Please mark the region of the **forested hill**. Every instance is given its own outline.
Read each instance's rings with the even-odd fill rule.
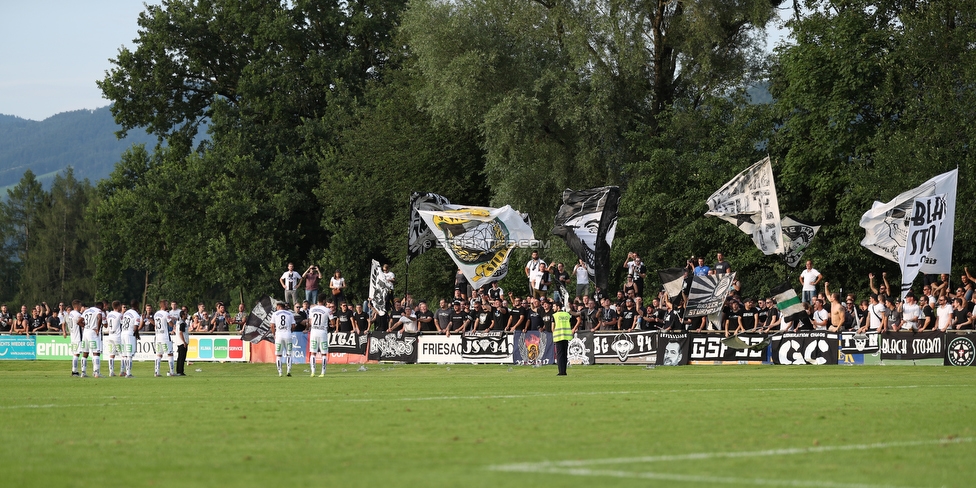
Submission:
[[[46,187],[56,174],[70,165],[74,168],[76,177],[81,179],[87,178],[93,182],[108,176],[124,151],[133,144],[145,143],[150,147],[155,144],[155,138],[140,130],[131,130],[126,138],[119,140],[114,134],[119,128],[113,119],[110,109],[106,106],[95,110],[82,110],[60,113],[39,122],[0,114],[0,188],[10,187],[19,181],[27,169],[32,170]]]

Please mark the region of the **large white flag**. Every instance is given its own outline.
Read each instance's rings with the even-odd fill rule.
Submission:
[[[475,289],[499,280],[507,274],[509,254],[514,247],[531,247],[537,244],[532,229],[525,216],[507,206],[500,208],[476,207],[463,207],[438,211],[430,211],[420,210],[419,213],[433,232],[442,246],[455,262]]]
[[[866,235],[861,244],[873,252],[901,265],[903,278],[902,295],[906,294],[917,273],[930,274],[950,273],[954,232],[954,212],[958,170],[953,170],[928,180],[920,186],[902,193],[887,203],[874,202],[871,209],[862,216],[860,226],[866,230]]]
[[[710,196],[707,202],[709,209],[705,215],[715,216],[734,224],[744,232],[752,236],[754,242],[761,251],[767,255],[783,253],[782,227],[770,159],[767,157],[743,171]]]

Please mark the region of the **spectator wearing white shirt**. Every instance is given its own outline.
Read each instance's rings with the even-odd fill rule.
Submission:
[[[576,277],[576,292],[575,296],[578,298],[589,295],[589,269],[583,259],[579,259],[573,271]]]
[[[413,313],[411,307],[405,307],[398,321],[390,327],[390,332],[393,332],[402,327],[402,331],[406,333],[417,333],[419,330],[419,326],[417,322],[416,317]]]
[[[802,286],[802,301],[808,303],[812,303],[813,298],[816,294],[817,286],[823,278],[819,271],[812,267],[812,261],[808,260],[806,263],[806,269],[801,272],[799,279]]]
[[[287,266],[288,270],[280,277],[279,281],[284,291],[284,301],[287,303],[292,304],[296,303],[296,291],[302,279],[302,275],[294,271],[294,264],[289,262]]]
[[[922,313],[921,308],[916,302],[914,294],[911,291],[906,294],[905,300],[902,306],[902,319],[901,330],[906,331],[913,331],[918,330],[918,323]]]

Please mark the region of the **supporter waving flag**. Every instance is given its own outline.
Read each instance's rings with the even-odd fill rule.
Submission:
[[[744,170],[709,197],[707,203],[709,209],[705,215],[715,216],[734,224],[747,234],[751,235],[755,244],[766,255],[779,254],[783,252],[782,226],[770,158],[767,157]]]
[[[589,272],[597,286],[603,289],[609,289],[610,259],[610,250],[614,236],[617,220],[617,211],[620,198],[620,190],[616,185],[582,190],[565,189],[562,195],[562,204],[556,214],[552,234],[563,238],[571,250],[586,263]]]

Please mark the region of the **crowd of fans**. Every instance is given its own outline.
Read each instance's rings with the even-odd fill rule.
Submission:
[[[383,314],[366,302],[353,304],[346,301],[346,283],[337,269],[329,283],[334,318],[328,329],[341,332],[396,331],[443,334],[447,335],[474,332],[551,331],[556,302],[572,315],[572,331],[644,331],[659,330],[721,333],[727,336],[741,332],[769,332],[815,330],[868,332],[954,330],[974,329],[975,281],[966,268],[958,287],[952,288],[949,275],[926,276],[920,293],[909,292],[903,301],[890,287],[885,272],[876,288],[874,274],[867,276],[871,295],[859,301],[854,294],[831,293],[830,285],[808,260],[800,278],[803,311],[783,318],[773,298],[742,297],[740,283],[734,280],[719,321],[714,317],[684,317],[684,296],[670,297],[662,289],[647,303],[644,298],[647,269],[636,253],[629,253],[623,265],[627,275],[622,288],[612,293],[591,286],[589,271],[581,259],[570,272],[564,263],[545,263],[535,251],[524,269],[531,293],[520,297],[504,291],[497,282],[474,291],[459,270],[452,299],[440,299],[435,308],[410,296],[388,300]],[[55,311],[45,301],[30,309],[24,304],[16,313],[5,305],[0,306],[0,334],[66,334],[63,325],[70,311],[62,301]],[[249,312],[242,302],[234,314],[220,301],[209,311],[204,303],[198,303],[195,311],[170,301],[170,314],[180,317],[176,324],[195,334],[241,332]],[[291,265],[280,281],[295,318],[295,331],[308,330],[308,312],[318,297],[319,268],[313,264],[300,276]],[[712,265],[706,264],[704,258],[692,256],[687,262],[686,277],[730,273],[731,267],[720,252]],[[141,331],[153,331],[153,306],[144,306]],[[391,290],[396,278],[384,265],[382,275]],[[295,291],[304,283],[306,300],[299,302]]]

